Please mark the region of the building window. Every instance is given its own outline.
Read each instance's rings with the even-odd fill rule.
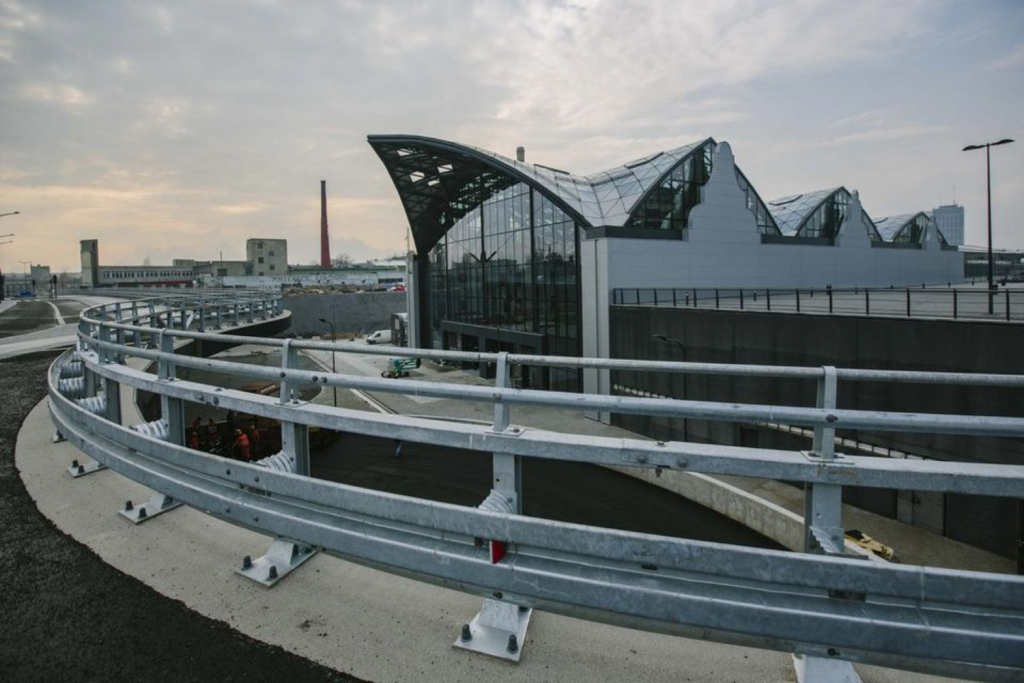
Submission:
[[[262,264],[263,262],[264,264],[264,257],[258,257],[258,263]]]
[[[264,248],[264,244],[262,241],[257,243],[257,248],[261,250]]]
[[[273,264],[272,263],[269,267],[269,268],[271,271],[276,270],[276,266]]]
[[[225,277],[229,274],[227,268],[218,268],[217,271],[217,276],[220,277]]]

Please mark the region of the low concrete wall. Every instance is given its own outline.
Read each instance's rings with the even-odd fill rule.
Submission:
[[[291,332],[298,335],[311,333],[322,334],[328,331],[327,325],[318,321],[322,318],[333,322],[338,333],[363,333],[390,328],[392,313],[406,312],[406,294],[402,292],[365,292],[352,294],[294,295],[285,297],[283,301],[284,308],[292,312]]]
[[[660,475],[654,470],[609,466],[609,469],[670,491],[702,505],[746,526],[792,551],[802,552],[804,538],[803,521],[800,516],[782,507],[729,484],[704,474],[668,471],[662,471]],[[847,553],[865,556],[873,560],[884,561],[852,542],[845,541]]]

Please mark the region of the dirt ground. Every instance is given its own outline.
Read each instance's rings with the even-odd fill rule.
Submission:
[[[162,596],[104,563],[91,550],[56,529],[38,510],[24,488],[13,460],[18,429],[33,406],[46,394],[46,369],[56,353],[48,353],[0,363],[0,385],[3,389],[3,408],[0,412],[0,578],[0,682],[15,683],[26,681],[169,681],[268,681],[296,683],[310,681],[353,681],[357,680],[237,633],[223,623],[193,613],[179,602]]]

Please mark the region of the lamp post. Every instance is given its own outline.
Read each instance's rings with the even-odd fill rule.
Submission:
[[[329,326],[331,330],[332,344],[336,341],[335,327],[333,323],[321,317],[319,321]],[[331,361],[332,373],[336,374],[335,352],[332,347],[331,354]],[[337,408],[337,387],[333,385],[333,406]]]
[[[994,313],[994,305],[995,289],[993,267],[992,221],[990,147],[1012,143],[1013,139],[1003,139],[999,141],[965,146],[962,151],[972,151],[984,148],[986,152],[987,209],[988,219],[987,235],[988,239],[987,253],[988,259],[988,311],[990,315]]]
[[[671,338],[661,334],[653,334],[651,338],[667,343],[675,344],[679,349],[682,362],[686,363],[686,349],[683,343],[675,338]],[[686,374],[681,372],[682,386],[682,400],[687,400],[686,381]],[[688,420],[684,415],[683,420],[683,441],[688,441]]]

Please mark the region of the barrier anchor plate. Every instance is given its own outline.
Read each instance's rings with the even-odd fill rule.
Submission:
[[[792,657],[798,683],[862,683],[861,679],[849,661],[826,658],[809,655],[793,654]]]
[[[312,546],[288,539],[282,538],[276,538],[271,544],[266,554],[235,570],[237,574],[256,582],[268,588],[272,587],[297,568],[317,553],[317,549]]]
[[[140,505],[134,505],[129,509],[121,509],[120,514],[136,524],[142,523],[158,515],[181,506],[183,504],[170,497],[160,493],[155,493],[149,500]]]
[[[532,613],[532,608],[522,608],[516,605],[491,599],[485,599],[481,610],[468,625],[470,637],[467,641],[460,635],[453,644],[455,648],[467,650],[517,663],[521,660],[527,630]],[[510,636],[515,636],[516,648],[513,652],[509,650]]]
[[[99,471],[107,469],[107,467],[99,462],[93,461],[86,463],[75,461],[67,470],[72,477],[75,478],[81,477]]]

